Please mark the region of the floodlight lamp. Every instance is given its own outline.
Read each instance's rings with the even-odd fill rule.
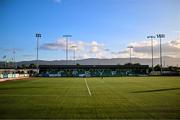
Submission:
[[[36,37],[41,37],[41,34],[40,33],[36,33]]]
[[[157,38],[154,36],[147,36],[147,38]]]
[[[133,48],[133,46],[129,46],[126,48]]]
[[[165,34],[157,34],[157,38],[165,38]]]
[[[72,37],[72,35],[63,35],[63,37]]]

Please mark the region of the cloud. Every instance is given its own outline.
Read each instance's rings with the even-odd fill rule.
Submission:
[[[84,43],[85,44],[84,48],[85,46],[85,50],[83,51],[81,51],[81,57],[79,58],[107,58],[107,55],[106,55],[109,51],[109,49],[105,47],[105,45],[94,40],[93,41]]]
[[[128,58],[129,56],[129,48],[127,48],[121,51],[117,52],[113,52],[109,49],[105,47],[107,46],[94,40],[90,42],[86,42],[78,40],[69,40],[68,42],[69,48],[69,52],[75,51],[73,50],[75,49],[70,46],[76,46],[76,58],[78,59],[97,58]],[[133,42],[129,44],[129,46],[133,46],[132,53],[132,57],[141,58],[151,58],[151,41],[149,40],[150,41],[145,41]],[[180,41],[178,38],[177,40],[173,40],[168,42],[162,43],[162,52],[163,56],[175,57],[179,57],[180,53]],[[66,40],[62,38],[60,38],[54,42],[43,44],[41,47],[41,49],[48,50],[61,50],[65,51],[66,47]],[[158,58],[159,56],[159,40],[155,40],[153,41],[154,49],[154,57]],[[72,55],[70,58],[74,59],[73,58]]]
[[[175,40],[170,42],[170,46],[177,47],[175,48],[180,48],[180,40]]]
[[[89,52],[92,53],[99,53],[103,51],[104,51],[104,45],[99,43],[95,41],[92,41],[90,45],[91,48]]]
[[[29,54],[26,54],[22,55],[22,57],[35,57],[35,55]]]
[[[47,43],[40,46],[41,49],[46,50],[66,50],[66,40],[63,38],[61,38],[56,41],[51,43]],[[81,41],[74,41],[68,40],[68,49],[69,51],[73,51],[75,49],[71,46],[76,46],[76,50],[79,51],[83,50],[85,46],[85,43]]]
[[[68,49],[70,52],[75,50],[74,49],[72,46],[76,46],[76,51],[78,55],[77,58],[81,59],[92,58],[105,58],[107,52],[109,52],[109,49],[105,48],[104,44],[100,43],[98,43],[98,42],[94,40],[90,42],[86,42],[78,40],[74,41],[75,40],[68,40]],[[41,49],[46,50],[52,50],[50,51],[57,50],[61,50],[65,51],[66,49],[66,40],[63,38],[61,38],[55,41],[56,42],[46,43],[40,46]]]
[[[37,57],[35,56],[37,55],[29,54],[26,54],[22,55],[23,59],[29,59]]]
[[[146,41],[143,41],[139,42],[130,43],[133,47],[133,51],[132,56],[142,58],[150,58],[151,56],[151,42],[149,41],[150,42]],[[170,41],[165,43],[162,43],[162,55],[164,56],[175,57],[179,57],[180,51],[180,40],[177,39],[177,40]],[[159,57],[159,53],[160,49],[159,46],[159,42],[156,40],[154,40],[154,48],[153,46],[154,52],[154,57]]]
[[[173,40],[175,41],[171,41],[167,43],[164,43],[163,45],[163,49],[162,47],[165,56],[178,57],[180,57],[180,40]]]
[[[13,53],[19,52],[23,51],[23,49],[17,48],[0,48],[1,51]]]
[[[58,39],[58,40],[52,43],[47,43],[40,46],[41,49],[48,50],[58,50],[65,49],[66,41],[63,39]]]

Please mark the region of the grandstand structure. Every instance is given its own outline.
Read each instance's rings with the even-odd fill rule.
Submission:
[[[12,78],[27,77],[33,76],[37,73],[36,69],[21,69],[7,68],[3,68],[5,69],[0,69],[0,79],[7,78]]]
[[[110,77],[114,76],[118,77],[119,76],[135,76],[148,75],[149,71],[149,66],[147,65],[139,65],[130,64],[126,65],[40,65],[39,68],[39,75],[45,77],[102,77]]]

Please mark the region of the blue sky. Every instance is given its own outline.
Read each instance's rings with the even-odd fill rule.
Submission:
[[[90,57],[99,58],[128,57],[127,45],[134,45],[134,57],[150,57],[149,52],[145,53],[144,52],[136,51],[136,48],[141,49],[148,48],[149,44],[146,39],[147,35],[154,35],[158,33],[162,33],[166,34],[166,38],[163,40],[164,44],[164,48],[167,53],[163,53],[167,56],[169,55],[177,58],[176,54],[180,52],[179,36],[180,26],[180,0],[0,0],[0,42],[1,40],[0,49],[0,60],[2,60],[2,56],[6,55],[10,58],[12,55],[12,49],[16,47],[16,61],[36,59],[36,44],[35,33],[39,31],[42,35],[40,42],[40,59],[46,60],[65,59],[64,44],[63,34],[71,34],[72,36],[70,43],[78,46],[77,54],[77,58],[81,59]],[[72,49],[70,49],[69,58],[72,59]],[[158,45],[158,40],[155,40],[157,47]],[[168,53],[169,49],[172,49],[171,53]],[[156,52],[158,56],[158,48]]]

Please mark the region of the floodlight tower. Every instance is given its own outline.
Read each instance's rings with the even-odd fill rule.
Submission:
[[[130,63],[132,63],[131,57],[132,51],[131,51],[133,47],[134,46],[130,46],[126,47],[129,48],[130,54]]]
[[[78,46],[74,45],[70,47],[73,49],[74,49],[74,65],[76,65],[76,51],[77,47]]]
[[[15,57],[16,51],[17,50],[13,49],[13,53],[14,65],[14,69],[16,69],[16,64]]]
[[[160,61],[161,73],[162,75],[162,50],[161,39],[163,38],[165,38],[165,34],[157,34],[157,38],[159,38],[160,40]]]
[[[39,73],[39,69],[38,71],[39,67],[39,58],[38,60],[39,55],[38,57],[39,53],[38,54],[39,50],[39,40],[41,36],[41,34],[40,33],[36,33],[37,43],[37,64],[36,69],[37,67],[37,73]]]
[[[3,56],[4,62],[4,68],[6,68],[6,55]]]
[[[66,65],[68,65],[68,38],[72,37],[72,35],[63,35],[64,38],[66,38]]]
[[[153,63],[154,65],[153,60],[153,38],[155,38],[155,36],[147,36],[148,40],[150,37],[151,41],[151,47],[152,59],[152,71],[154,71]]]

